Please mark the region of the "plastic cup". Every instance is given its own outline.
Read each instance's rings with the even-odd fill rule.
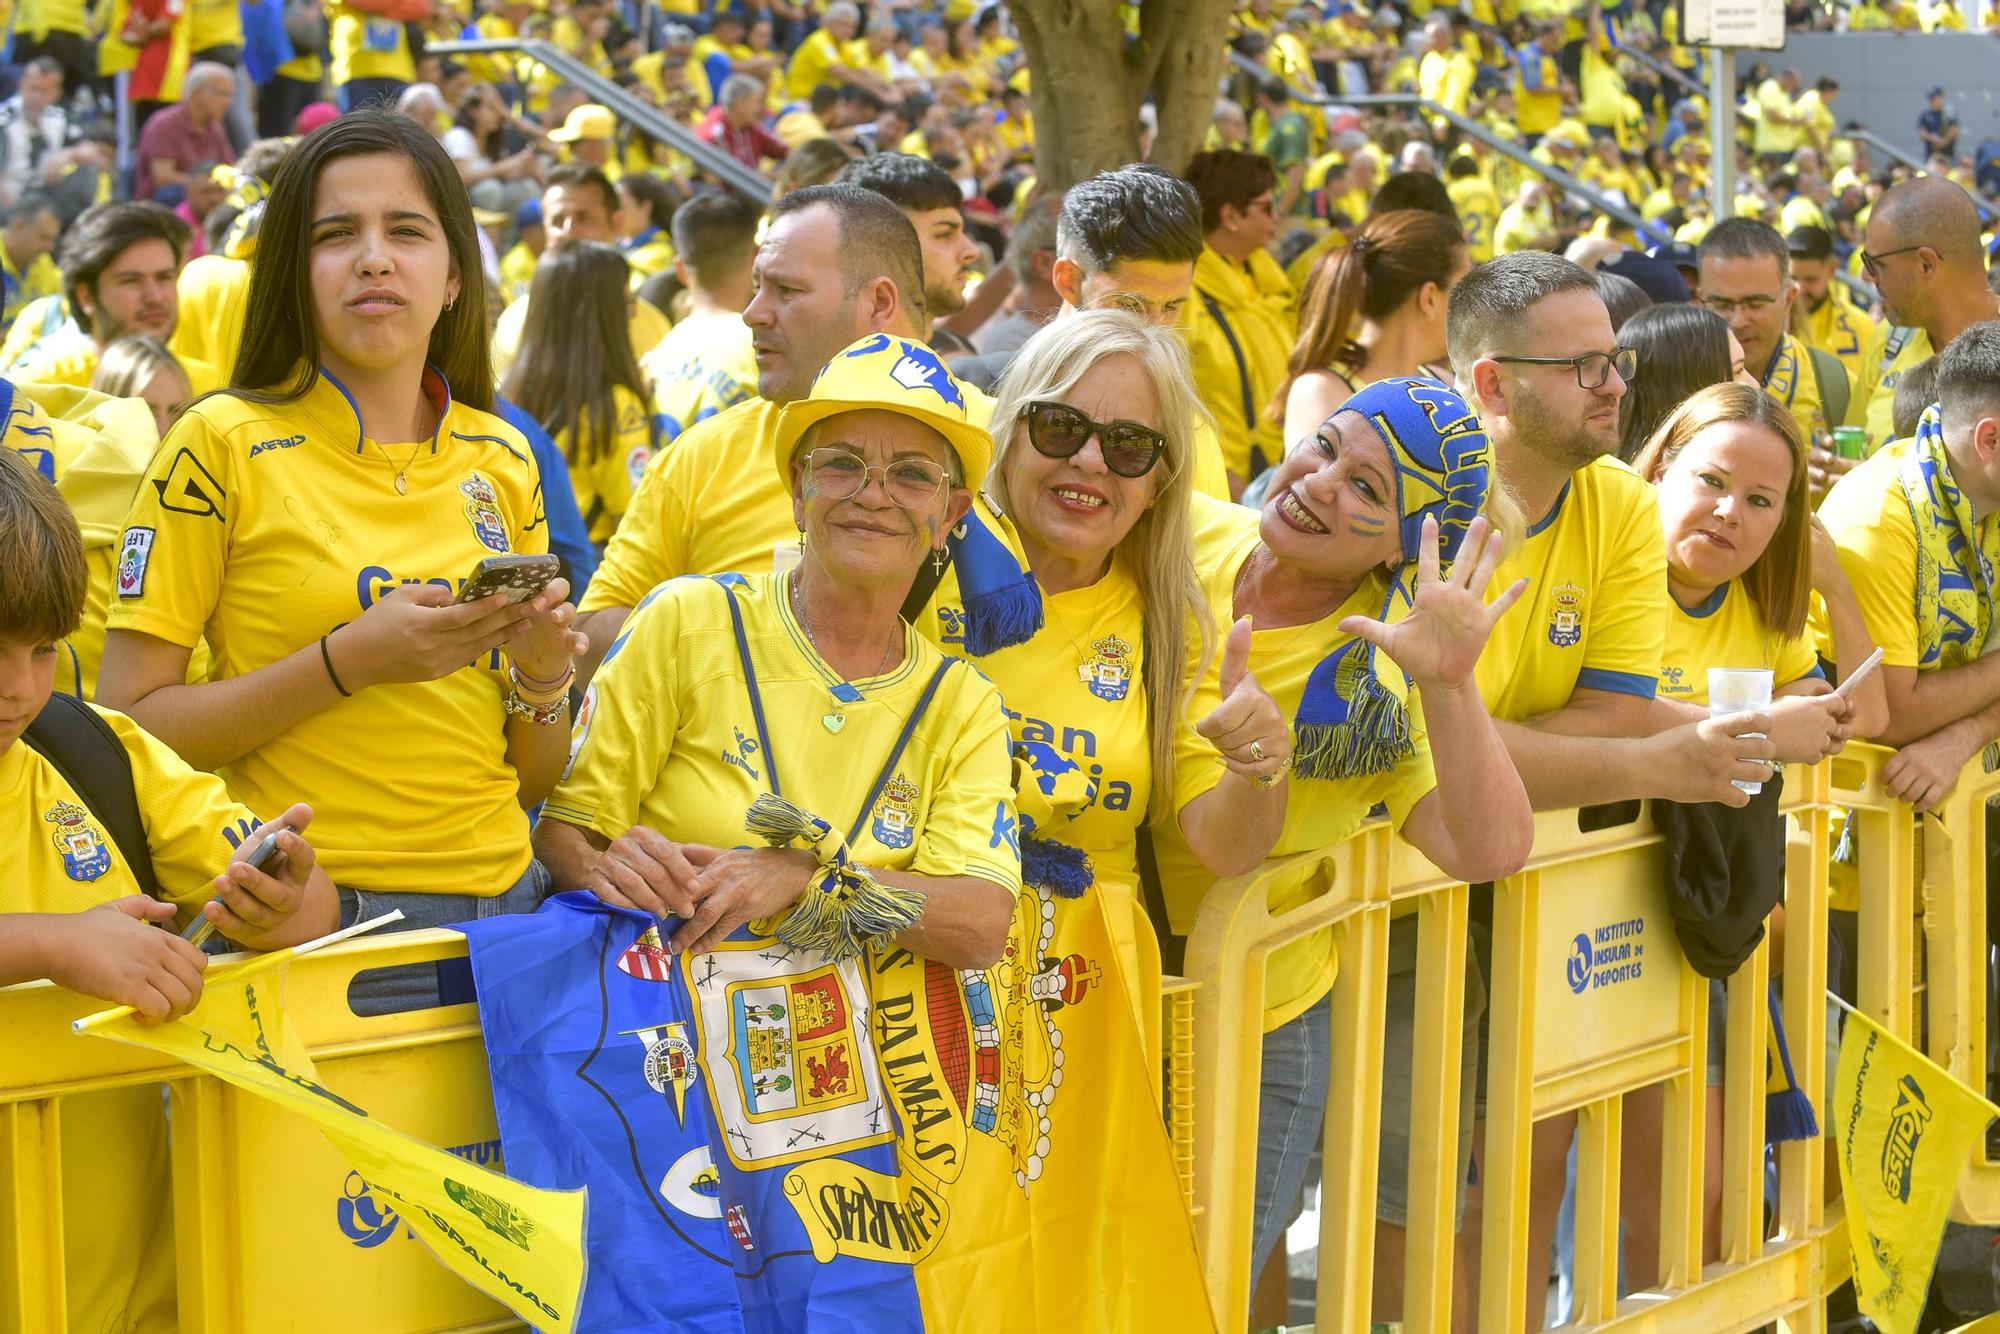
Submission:
[[[1750,712],[1766,712],[1771,706],[1773,686],[1773,669],[1751,669],[1709,668],[1708,679],[1711,718]],[[1761,792],[1762,783],[1732,779],[1736,787],[1753,795]]]

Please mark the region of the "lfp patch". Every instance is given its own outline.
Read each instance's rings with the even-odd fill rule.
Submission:
[[[156,533],[153,527],[130,527],[124,533],[116,568],[116,584],[118,596],[125,599],[142,597],[151,553]]]

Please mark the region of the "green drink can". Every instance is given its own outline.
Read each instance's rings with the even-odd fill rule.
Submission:
[[[1844,425],[1833,428],[1832,433],[1837,456],[1844,459],[1858,460],[1866,457],[1868,437],[1865,427]]]

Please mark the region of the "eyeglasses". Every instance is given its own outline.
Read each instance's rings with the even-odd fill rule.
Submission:
[[[1758,315],[1770,309],[1777,301],[1778,297],[1760,294],[1738,299],[1717,297],[1704,294],[1700,299],[1701,305],[1727,320],[1740,309],[1752,315]]]
[[[805,455],[806,479],[814,493],[835,501],[849,500],[864,490],[871,475],[879,477],[890,500],[903,509],[921,509],[930,503],[938,494],[948,476],[944,467],[924,459],[902,458],[881,466],[870,465],[850,450],[839,448],[818,448]]]
[[[1637,349],[1618,347],[1612,353],[1592,352],[1569,358],[1525,356],[1497,356],[1489,359],[1498,362],[1556,366],[1565,365],[1573,367],[1579,387],[1586,390],[1596,390],[1606,383],[1611,370],[1615,368],[1623,381],[1630,383],[1635,379],[1638,362]]]
[[[1067,404],[1037,400],[1027,406],[1026,418],[1030,443],[1043,456],[1062,460],[1076,455],[1094,434],[1098,439],[1101,456],[1107,468],[1116,475],[1129,478],[1142,477],[1155,466],[1168,444],[1162,433],[1129,421],[1098,422]]]
[[[1864,272],[1871,279],[1876,278],[1878,268],[1882,260],[1924,248],[1921,244],[1894,249],[1876,254],[1872,254],[1864,250],[1861,254],[1861,261]]]

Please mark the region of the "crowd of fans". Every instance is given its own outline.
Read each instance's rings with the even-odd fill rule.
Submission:
[[[1027,849],[1035,837],[1088,855],[1138,1025],[1156,1065],[1162,940],[1187,931],[1209,884],[1341,839],[1379,809],[1439,868],[1471,883],[1509,875],[1530,854],[1531,811],[1637,797],[1774,814],[1740,787],[1867,737],[1900,747],[1891,788],[1927,808],[2000,727],[2000,670],[1980,656],[1992,618],[1991,509],[2000,504],[2000,340],[1974,169],[1938,91],[1921,120],[1929,173],[1877,162],[1836,124],[1837,84],[1777,68],[1746,79],[1730,216],[1710,217],[1708,107],[1634,52],[1691,71],[1669,7],[1470,3],[1241,9],[1206,144],[1190,161],[1128,166],[1056,191],[1036,179],[1028,62],[999,5],[489,3],[117,4],[112,21],[40,0],[15,10],[11,98],[0,104],[0,395],[0,787],[21,792],[6,834],[21,929],[0,933],[0,982],[45,976],[165,1018],[195,1002],[205,956],[149,924],[201,912],[239,945],[284,945],[395,907],[412,927],[522,911],[570,887],[678,918],[689,949],[792,908],[811,858],[745,843],[732,802],[784,753],[789,797],[843,824],[877,767],[894,801],[849,842],[907,914],[896,939],[955,968],[992,962],[1019,894],[1057,905]],[[1254,1256],[1270,1256],[1299,1205],[1326,1096],[1330,935],[1277,953],[1269,965]],[[1399,1297],[1416,947],[1400,920],[1391,942],[1376,1296],[1387,1317]],[[771,182],[754,203],[521,53],[428,50],[459,37],[548,40]],[[1485,971],[1479,924],[1467,966],[1460,1181],[1470,1177]],[[561,571],[521,597],[456,598],[484,558],[549,552]],[[1548,1254],[1570,1125],[1537,1124],[1532,1254]],[[1774,668],[1768,711],[1710,719],[1707,666]],[[1853,992],[1852,903],[1835,888],[1834,984]],[[384,1010],[435,1001],[434,981],[392,976],[363,1001]],[[1343,107],[1340,97],[1406,89],[1453,114]],[[1591,195],[1552,186],[1461,120],[1576,178]],[[105,783],[138,794],[136,836],[100,808]],[[1884,669],[1849,695],[1831,689],[1880,645]],[[1659,1164],[1632,1160],[1626,1189],[1657,1201]],[[1643,1234],[1624,1262],[1633,1287],[1655,1278]],[[1297,877],[1271,891],[1287,907],[1318,888]],[[1470,1292],[1476,1212],[1457,1279]],[[278,832],[277,862],[240,860]]]

